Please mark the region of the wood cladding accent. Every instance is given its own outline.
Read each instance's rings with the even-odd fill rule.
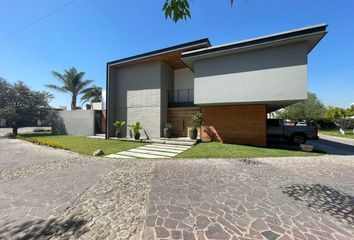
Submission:
[[[202,141],[218,141],[226,143],[231,143],[252,145],[259,146],[266,146],[267,141],[266,132],[266,105],[240,105],[234,106],[211,106],[201,107],[201,111],[203,115],[203,123],[201,135]]]
[[[167,121],[172,124],[173,129],[172,130],[172,135],[176,137],[187,137],[188,133],[188,127],[192,127],[192,118],[196,113],[200,112],[200,107],[177,107],[175,108],[168,108],[167,115]]]

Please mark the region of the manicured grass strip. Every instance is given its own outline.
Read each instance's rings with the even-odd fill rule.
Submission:
[[[354,134],[352,130],[349,131],[349,130],[345,132],[347,134],[343,135],[338,131],[340,130],[321,130],[320,132],[321,134],[333,136],[347,138],[354,139]]]
[[[51,132],[42,132],[40,133],[28,133],[20,134],[21,139],[27,140],[31,141],[31,139],[35,139],[43,142],[47,141],[56,143],[63,148],[80,154],[87,155],[91,156],[94,151],[98,149],[102,149],[106,155],[128,150],[132,148],[136,148],[137,147],[147,145],[144,143],[133,142],[113,140],[95,139],[88,138],[84,136],[69,136],[71,135],[57,136],[51,135]]]
[[[176,156],[175,158],[245,158],[278,157],[306,156],[316,156],[323,155],[323,153],[313,152],[304,152],[300,150],[296,146],[292,147],[286,147],[286,149],[272,148],[266,148],[249,146],[230,144],[224,144],[216,142],[212,142],[208,143],[201,143],[195,146]]]

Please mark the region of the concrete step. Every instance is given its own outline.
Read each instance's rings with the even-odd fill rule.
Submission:
[[[150,145],[147,146],[156,146],[165,148],[174,149],[178,149],[183,150],[188,149],[192,146],[186,145],[178,145],[163,143],[162,144],[158,143],[154,143]]]
[[[130,149],[129,152],[140,153],[147,154],[156,155],[164,157],[173,157],[177,155],[177,153],[172,153],[159,151],[153,150],[137,149]]]
[[[128,151],[125,151],[117,153],[120,155],[133,157],[140,158],[154,158],[158,159],[167,158],[169,157],[159,156],[161,155],[156,155],[141,153],[134,152]]]
[[[138,147],[138,149],[151,150],[162,151],[166,152],[177,153],[177,154],[182,152],[186,149],[180,149],[176,150],[176,148],[168,148],[157,146],[150,146],[149,145],[142,147]]]
[[[198,140],[187,138],[189,137],[174,138],[162,138],[164,137],[160,138],[160,140],[167,141],[171,141],[186,142],[192,142],[196,143],[197,141]]]
[[[166,139],[165,144],[176,145],[188,146],[192,146],[196,144],[196,140],[195,142],[185,141],[177,141],[167,140]]]
[[[117,154],[111,154],[104,157],[111,158],[119,158],[117,159],[122,158],[132,159],[134,158],[130,156],[126,156]]]

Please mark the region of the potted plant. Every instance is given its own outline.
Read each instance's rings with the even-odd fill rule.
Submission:
[[[123,121],[115,121],[113,124],[114,128],[115,126],[116,131],[115,134],[116,132],[116,137],[119,138],[123,137],[121,135],[121,127],[125,125],[125,122]]]
[[[164,127],[163,134],[165,138],[170,138],[172,133],[172,125],[170,123],[166,122]]]
[[[129,129],[130,127],[131,129],[134,133],[134,139],[136,140],[140,139],[140,133],[139,131],[144,128],[143,127],[140,123],[141,122],[137,122],[134,124],[129,125]]]
[[[190,137],[192,139],[197,139],[198,130],[199,129],[197,128],[201,126],[203,116],[202,113],[197,113],[193,116],[192,121],[192,133]]]

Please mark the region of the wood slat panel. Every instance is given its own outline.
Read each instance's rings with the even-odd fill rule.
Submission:
[[[172,124],[173,129],[172,130],[172,135],[176,137],[186,137],[188,134],[188,127],[192,127],[192,118],[196,113],[200,112],[200,108],[198,107],[185,107],[181,108],[168,108],[168,110],[167,121]]]

